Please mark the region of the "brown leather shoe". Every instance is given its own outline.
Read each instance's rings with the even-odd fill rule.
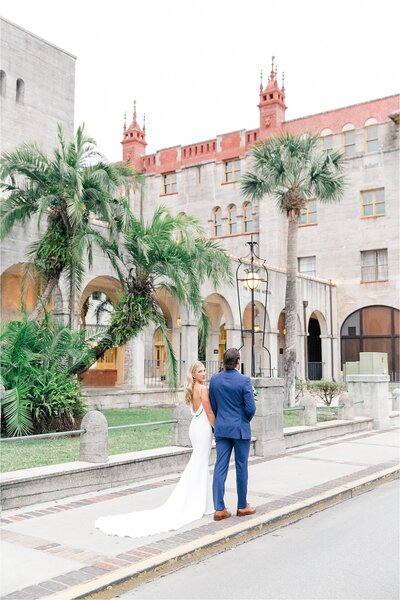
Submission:
[[[225,508],[224,510],[220,511],[215,511],[214,516],[214,521],[219,521],[228,518],[232,516],[230,511],[229,511]]]
[[[251,515],[256,513],[256,508],[249,505],[247,505],[247,507],[243,509],[238,509],[237,512],[237,516],[240,517]]]

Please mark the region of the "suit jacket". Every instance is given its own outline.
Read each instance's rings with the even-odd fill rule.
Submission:
[[[209,389],[210,402],[216,418],[214,429],[215,437],[225,437],[235,439],[250,439],[251,435],[250,422],[255,413],[256,409],[251,381],[249,377],[244,376],[235,369],[231,370],[225,370],[211,377]]]

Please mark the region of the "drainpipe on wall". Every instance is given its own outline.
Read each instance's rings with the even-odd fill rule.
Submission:
[[[307,324],[306,309],[308,305],[308,301],[307,300],[303,300],[303,310],[304,332],[304,367],[305,379],[308,380],[308,340],[307,333],[308,331]]]
[[[333,281],[329,280],[329,292],[330,314],[330,327],[331,349],[331,376],[333,381],[335,381],[334,370],[334,357],[333,336],[333,319],[332,298],[332,282]]]

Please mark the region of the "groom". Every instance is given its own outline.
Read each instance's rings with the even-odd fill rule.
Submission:
[[[256,509],[247,504],[248,463],[251,435],[250,422],[256,410],[251,380],[240,373],[240,352],[235,348],[231,348],[225,351],[223,359],[224,370],[211,378],[209,389],[210,402],[216,418],[214,429],[217,455],[213,481],[214,520],[219,521],[231,516],[224,503],[225,485],[232,449],[235,449],[235,461],[238,502],[237,507],[237,516],[247,516],[255,513]]]

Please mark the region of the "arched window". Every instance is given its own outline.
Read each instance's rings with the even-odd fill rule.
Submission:
[[[23,80],[19,78],[16,83],[16,102],[20,104],[24,104],[24,92],[25,84]]]
[[[378,125],[377,120],[373,118],[369,118],[365,123],[366,139],[365,137],[366,153],[374,152],[379,150]]]
[[[213,210],[213,234],[211,234],[215,237],[222,235],[222,212],[220,207],[215,207]]]
[[[235,205],[232,204],[228,206],[228,229],[229,235],[232,235],[237,233],[237,210]]]
[[[355,145],[356,137],[354,126],[350,123],[349,123],[344,126],[342,130],[343,136],[343,148],[345,157],[351,157],[355,155],[356,147]]]
[[[329,129],[323,129],[320,135],[322,143],[322,148],[325,153],[328,154],[333,150],[333,134],[331,130]]]
[[[249,233],[253,231],[252,207],[250,202],[245,202],[242,207],[243,211],[243,232],[245,233]]]
[[[6,75],[5,71],[1,70],[0,71],[0,96],[4,97],[6,94]]]
[[[392,381],[399,381],[399,333],[400,311],[390,306],[378,305],[374,305],[361,308],[348,316],[341,327],[341,359],[342,365],[347,362],[355,362],[360,360],[359,355],[360,352],[379,352],[387,353],[388,357],[388,370]]]

